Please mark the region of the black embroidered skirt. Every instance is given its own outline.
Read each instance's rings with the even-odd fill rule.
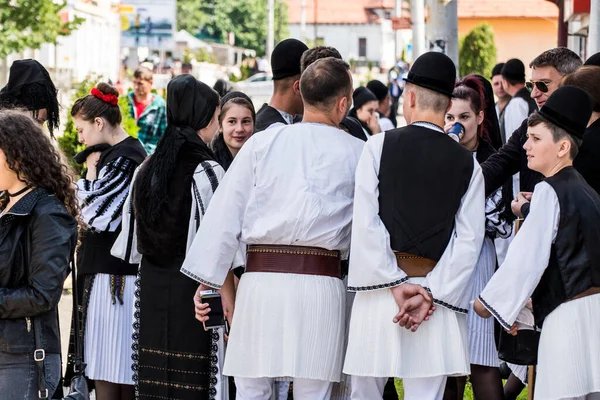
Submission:
[[[180,273],[182,260],[176,260],[169,263],[152,262],[144,257],[136,285],[136,321],[134,325],[134,364],[137,398],[150,400],[159,399],[195,399],[220,399],[227,398],[222,389],[224,386],[219,373],[221,362],[219,349],[222,339],[218,331],[205,331],[201,322],[195,319],[193,297],[198,287],[198,283]]]

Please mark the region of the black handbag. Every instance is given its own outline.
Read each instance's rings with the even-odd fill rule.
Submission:
[[[512,336],[503,329],[502,329],[499,335],[498,351],[498,355],[500,359],[509,363],[520,365],[537,365],[538,348],[541,333],[536,330],[531,330],[525,329],[519,330],[516,336]]]
[[[90,400],[90,397],[87,382],[84,373],[86,366],[83,362],[81,329],[78,308],[79,304],[77,286],[77,276],[74,259],[72,255],[71,260],[71,269],[73,292],[73,311],[75,327],[75,375],[71,380],[69,394],[63,399],[68,400]],[[42,332],[40,323],[37,318],[33,318],[35,345],[34,358],[38,374],[38,399],[48,399],[48,391],[46,387],[46,381],[44,364],[45,354],[42,344]]]

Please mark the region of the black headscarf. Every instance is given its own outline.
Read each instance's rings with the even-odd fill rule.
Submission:
[[[7,85],[0,90],[0,108],[11,107],[22,107],[34,112],[42,109],[46,109],[48,118],[47,124],[50,135],[53,136],[54,129],[58,129],[60,123],[59,118],[59,106],[57,98],[57,90],[47,71],[38,61],[29,59],[15,61],[11,66],[9,79]]]
[[[226,144],[222,133],[218,133],[214,139],[210,146],[215,156],[215,160],[227,171],[234,158]],[[236,91],[227,93],[223,98],[222,96],[220,105],[222,110],[228,101],[237,98],[241,98],[249,102],[252,106],[252,119],[254,124],[256,120],[256,113],[255,113],[252,101],[247,95],[242,92]]]
[[[165,133],[159,141],[155,152],[143,165],[139,174],[134,190],[135,203],[145,205],[140,210],[136,210],[136,217],[144,221],[148,226],[152,226],[157,221],[161,209],[168,200],[168,187],[177,163],[177,159],[180,149],[184,145],[192,150],[198,162],[214,159],[214,155],[207,145],[198,136],[197,131],[209,125],[219,104],[219,95],[211,88],[187,73],[176,77],[170,81],[167,87],[167,127]]]

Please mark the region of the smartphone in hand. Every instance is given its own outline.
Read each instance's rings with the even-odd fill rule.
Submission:
[[[215,290],[205,290],[200,292],[201,297],[203,303],[208,303],[211,311],[207,315],[209,319],[203,323],[205,330],[213,329],[217,329],[226,326],[224,312],[221,299],[221,295]]]

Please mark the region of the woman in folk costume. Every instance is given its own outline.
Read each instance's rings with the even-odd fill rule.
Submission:
[[[133,374],[131,370],[133,303],[137,265],[128,263],[114,257],[110,254],[111,248],[121,229],[121,217],[123,205],[129,193],[134,171],[146,157],[146,153],[139,141],[129,136],[120,125],[122,117],[118,104],[118,91],[106,83],[99,83],[90,94],[76,101],[71,110],[75,127],[78,131],[79,141],[88,147],[75,158],[86,162],[87,169],[77,184],[77,193],[81,207],[81,217],[85,226],[82,232],[81,243],[77,256],[78,272],[84,278],[79,280],[82,284],[77,290],[83,291],[82,315],[84,342],[84,359],[87,364],[86,375],[95,382],[97,399],[133,399]]]
[[[219,123],[219,131],[210,144],[211,149],[214,153],[215,159],[223,168],[226,172],[241,148],[254,132],[256,116],[255,110],[251,99],[244,93],[235,91],[227,93],[221,100],[220,106]]]
[[[353,108],[349,111],[348,115],[358,120],[363,128],[364,133],[367,138],[382,131],[379,125],[379,117],[377,111],[379,107],[379,102],[375,94],[365,87],[361,86],[354,90],[352,97],[353,99]]]
[[[494,109],[493,96],[487,97],[484,82],[492,89],[488,81],[475,75],[469,75],[457,83],[452,94],[452,104],[446,115],[446,132],[458,123],[464,126],[464,133],[459,142],[473,153],[473,157],[478,163],[482,163],[492,154],[500,144],[497,117]],[[498,354],[496,347],[493,321],[481,319],[470,308],[467,317],[471,372],[470,379],[476,397],[490,400],[503,399],[502,380],[500,376]],[[472,299],[479,294],[496,270],[497,259],[493,240],[497,237],[507,238],[511,234],[510,217],[510,197],[504,197],[502,187],[486,199],[486,233],[473,278]],[[455,393],[453,398],[463,399],[466,377],[448,379],[446,394]]]
[[[485,319],[493,315],[502,326],[512,334],[518,334],[520,311],[531,297],[536,326],[542,328],[539,346],[535,398],[547,400],[570,399],[600,399],[600,321],[597,317],[600,299],[600,197],[572,166],[592,111],[593,101],[585,91],[573,86],[563,86],[555,91],[538,113],[534,113],[528,120],[528,139],[524,146],[527,153],[528,167],[543,174],[546,178],[535,187],[528,216],[509,248],[506,259],[474,303],[474,310]]]
[[[213,138],[218,129],[219,97],[215,91],[186,73],[175,78],[168,85],[167,111],[168,125],[165,134],[158,143],[155,153],[141,166],[136,174],[132,193],[124,210],[124,229],[113,249],[113,254],[140,263],[136,295],[134,350],[136,391],[138,399],[174,398],[179,399],[228,399],[227,379],[223,379],[221,366],[224,354],[223,330],[205,331],[202,324],[195,319],[193,298],[199,284],[181,273],[180,268],[224,171],[214,159],[214,155],[207,145]]]
[[[58,129],[60,124],[59,117],[59,104],[57,98],[57,90],[49,75],[48,71],[36,60],[28,59],[16,61],[11,65],[9,79],[7,85],[0,90],[0,108],[23,108],[30,112],[32,117],[41,125],[47,122],[48,131],[52,137],[54,130]]]

